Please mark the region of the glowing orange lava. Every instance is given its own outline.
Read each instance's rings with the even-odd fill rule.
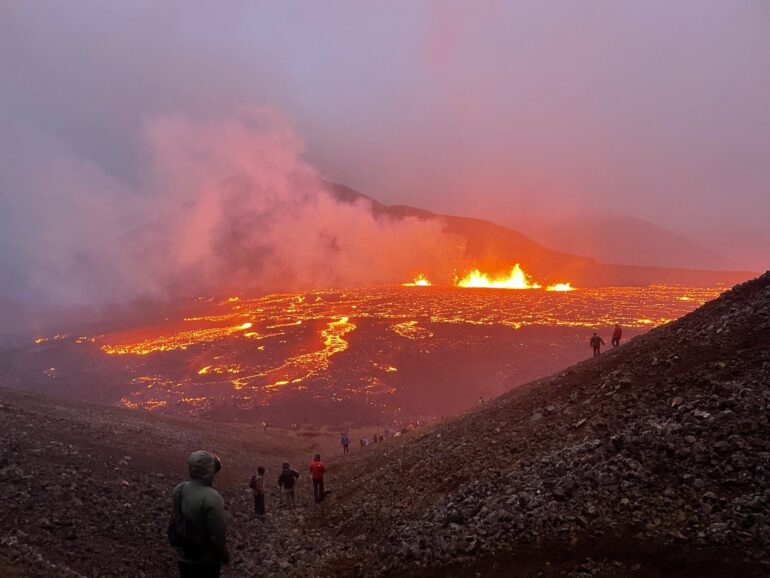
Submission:
[[[105,353],[113,355],[147,355],[155,352],[185,349],[191,345],[206,341],[211,341],[229,336],[253,327],[251,322],[247,322],[234,327],[213,328],[183,331],[170,335],[164,335],[153,337],[137,342],[121,344],[105,344],[100,347]]]
[[[433,284],[423,274],[419,274],[414,277],[412,282],[402,284],[405,286],[430,286]]]
[[[570,285],[572,283],[567,282],[565,283],[558,283],[546,286],[546,291],[565,292],[572,291],[576,289]]]
[[[60,341],[72,341],[82,348],[116,356],[130,370],[132,391],[122,399],[123,406],[158,411],[204,413],[223,398],[249,407],[268,403],[274,396],[303,395],[303,390],[317,399],[341,399],[364,392],[368,399],[393,392],[396,378],[406,379],[410,374],[409,363],[400,364],[387,351],[413,351],[421,354],[462,343],[465,335],[486,335],[505,335],[499,328],[515,330],[536,326],[570,328],[613,327],[617,322],[625,328],[648,329],[678,318],[719,294],[723,289],[670,286],[581,288],[567,295],[559,292],[574,290],[570,282],[548,282],[530,277],[517,265],[504,277],[473,271],[450,286],[433,286],[431,290],[388,286],[278,294],[232,299],[200,299],[182,314],[154,325],[114,333],[81,336],[77,334],[33,337],[42,354]],[[538,289],[518,292],[513,296],[507,291],[462,290],[466,287]],[[65,380],[66,370],[50,368],[43,373],[50,379]],[[367,374],[367,368],[375,368],[377,373]],[[415,283],[426,277],[416,276]]]
[[[492,277],[475,269],[456,281],[455,285],[459,287],[470,288],[520,289],[537,289],[542,286],[537,283],[530,281],[530,277],[522,270],[521,266],[517,262],[507,276],[502,276]]]

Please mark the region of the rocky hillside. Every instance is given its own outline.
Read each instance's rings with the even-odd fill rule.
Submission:
[[[287,458],[304,473],[312,454],[337,444],[337,434],[280,431],[240,424],[225,424],[159,416],[116,408],[55,400],[0,388],[0,576],[5,578],[146,577],[176,576],[174,555],[168,546],[165,533],[170,513],[172,488],[186,477],[186,457],[193,449],[206,448],[218,452],[224,467],[216,482],[225,497],[229,519],[228,533],[234,560],[225,576],[252,576],[271,560],[270,572],[282,574],[287,552],[293,555],[292,571],[305,576],[322,543],[305,521],[312,508],[278,513],[278,495],[273,486],[282,462]],[[268,468],[268,520],[260,524],[254,519],[248,481],[258,463]],[[303,476],[299,500],[308,506],[312,495],[308,476]],[[286,547],[296,541],[296,553]]]
[[[306,462],[313,452],[338,453],[337,433],[264,431],[254,426],[168,418],[123,409],[64,402],[0,388],[0,575],[11,577],[154,577],[174,575],[174,559],[165,539],[172,487],[184,478],[186,454],[201,447],[220,453],[225,467],[216,482],[225,497],[233,562],[223,577],[288,576],[708,577],[770,575],[770,273],[735,289],[684,318],[554,376],[521,387],[458,418],[329,460],[328,487],[334,492],[320,508],[311,504]],[[246,484],[257,462],[267,466],[269,480],[287,458],[301,470],[300,509],[280,511],[275,487],[268,483],[268,518],[262,523],[254,519]]]
[[[355,557],[346,551],[325,561],[328,574],[438,576],[769,576],[770,552],[770,276],[770,272],[731,291],[689,315],[555,376],[524,386],[456,420],[438,426],[423,435],[365,456],[344,473],[348,489],[332,506],[341,541],[355,545]]]

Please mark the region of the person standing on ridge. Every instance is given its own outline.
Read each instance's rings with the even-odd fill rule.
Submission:
[[[606,345],[602,338],[598,336],[595,331],[590,339],[590,344],[593,350],[593,357],[599,356],[602,345]]]
[[[326,471],[325,466],[321,460],[320,454],[316,454],[313,461],[310,463],[309,467],[311,474],[313,484],[315,504],[320,504],[325,497],[324,486],[324,475]]]
[[[613,347],[619,346],[622,335],[622,329],[620,325],[616,323],[612,336],[611,343]]]
[[[195,451],[187,459],[190,480],[176,486],[173,493],[173,512],[168,531],[169,541],[178,553],[178,566],[181,578],[219,578],[221,565],[230,563],[230,556],[226,543],[226,528],[224,504],[222,497],[212,486],[215,476],[221,470],[221,462],[218,457],[208,451]]]
[[[253,491],[254,495],[254,506],[255,514],[261,519],[265,513],[265,497],[264,476],[266,471],[264,467],[260,466],[257,468],[257,472],[251,479],[249,486]]]
[[[282,490],[283,501],[285,506],[289,509],[295,509],[295,484],[300,474],[295,470],[290,468],[290,464],[286,462],[283,463],[282,471],[278,479],[278,485]]]
[[[349,454],[349,450],[350,440],[347,432],[344,432],[341,437],[341,441],[340,442],[343,449],[343,455],[345,455]]]

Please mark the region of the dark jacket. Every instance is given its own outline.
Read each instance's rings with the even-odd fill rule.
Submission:
[[[182,514],[195,524],[206,538],[206,544],[193,556],[186,556],[181,550],[177,550],[180,560],[189,563],[209,563],[214,562],[227,563],[230,557],[226,544],[226,525],[223,499],[220,494],[203,480],[193,479],[177,486],[174,491],[174,500],[178,500],[179,494],[184,486],[181,505]]]
[[[279,487],[286,489],[291,489],[294,487],[296,480],[299,476],[299,474],[296,470],[290,469],[283,469],[281,473],[278,478],[278,483]]]

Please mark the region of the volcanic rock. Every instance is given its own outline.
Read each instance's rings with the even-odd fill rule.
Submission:
[[[320,434],[314,439],[248,425],[154,416],[148,413],[62,401],[0,389],[0,569],[7,576],[119,577],[173,575],[174,557],[164,538],[173,487],[183,479],[186,454],[202,447],[218,451],[224,465],[217,482],[227,505],[232,562],[225,576],[257,576],[452,576],[757,577],[770,575],[770,273],[735,288],[687,316],[549,378],[530,383],[457,417],[327,461],[331,494],[320,506],[314,505],[304,462],[320,448],[339,448],[337,434]],[[257,462],[276,475],[284,458],[300,464],[299,509],[282,511],[273,482],[268,488],[268,517],[256,521],[247,484]]]

